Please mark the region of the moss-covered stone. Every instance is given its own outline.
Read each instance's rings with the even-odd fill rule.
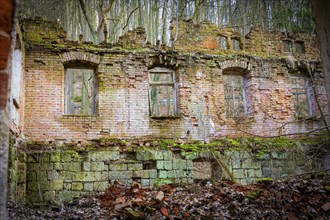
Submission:
[[[127,170],[128,166],[129,165],[122,163],[124,164],[110,164],[109,167],[110,170],[118,171],[122,171]]]
[[[71,189],[74,191],[81,191],[83,188],[84,187],[82,182],[73,182],[71,185]]]
[[[128,170],[134,170],[132,171],[137,170],[142,170],[143,168],[143,164],[137,163],[135,164],[128,164],[127,167]]]
[[[91,161],[101,161],[99,162],[118,160],[119,158],[119,151],[100,151],[96,152],[91,152],[90,158],[91,156]]]
[[[139,150],[136,152],[136,156],[137,160],[145,161],[146,160],[162,160],[163,158],[163,153],[160,151],[155,150],[151,149],[144,148],[144,149]]]

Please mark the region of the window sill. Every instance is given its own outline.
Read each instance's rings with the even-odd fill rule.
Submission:
[[[69,114],[63,114],[62,117],[65,118],[77,117],[78,118],[95,118],[100,116],[98,115],[83,115]]]
[[[302,121],[319,121],[321,120],[321,116],[319,115],[310,116],[306,116],[298,115],[299,116],[295,116],[295,119]]]
[[[159,119],[160,120],[171,119],[176,120],[174,119],[179,119],[182,117],[178,116],[151,116],[149,117],[156,120]]]

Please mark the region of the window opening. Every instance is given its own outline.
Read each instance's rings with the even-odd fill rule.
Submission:
[[[225,105],[225,111],[227,116],[229,117],[233,117],[245,114],[246,110],[246,103],[244,81],[245,81],[244,76],[240,75],[224,75],[224,83]]]
[[[149,71],[149,99],[150,115],[153,117],[172,117],[177,116],[176,90],[175,77],[175,72],[171,70],[164,68],[155,68]]]
[[[309,82],[307,77],[293,77],[291,78],[292,82],[292,93],[294,104],[294,113],[296,117],[304,117],[312,115],[311,107],[310,103]]]
[[[227,46],[227,38],[223,36],[218,36],[218,41],[219,49],[227,50],[228,49]]]
[[[294,42],[295,52],[300,54],[304,53],[304,46],[303,42],[297,41],[299,42],[295,42],[295,44]]]
[[[96,91],[96,83],[94,71],[93,69],[66,68],[66,99],[65,114],[80,115],[92,115],[96,114],[96,105],[95,101]]]
[[[233,50],[238,51],[241,49],[240,46],[240,41],[237,39],[231,39],[232,47]]]
[[[283,40],[283,51],[287,53],[292,53],[292,42],[289,40]]]

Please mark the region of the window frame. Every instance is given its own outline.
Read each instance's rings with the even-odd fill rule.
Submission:
[[[247,80],[245,74],[237,73],[227,73],[223,74],[223,77],[231,76],[232,77],[240,77],[242,80],[243,81],[242,86],[233,86],[233,83],[236,81],[231,80],[231,85],[228,87],[230,87],[232,92],[230,93],[232,101],[233,99],[234,101],[234,109],[233,114],[228,115],[227,104],[227,100],[230,98],[227,98],[226,91],[225,79],[223,80],[224,96],[225,105],[226,105],[224,110],[225,110],[226,117],[231,118],[240,117],[238,116],[248,115],[247,96],[246,92],[247,94],[246,88]],[[242,94],[242,104],[243,112],[239,112],[235,111],[237,108],[237,106],[235,104],[235,94],[234,90],[235,88],[239,88]]]
[[[222,35],[218,35],[218,49],[223,50],[228,50],[228,39],[227,37]]]
[[[98,87],[96,73],[96,69],[95,67],[91,65],[72,64],[68,64],[65,66],[64,83],[64,108],[63,115],[70,116],[97,116],[98,112]],[[72,98],[68,93],[70,85],[68,84],[69,82],[69,74],[68,70],[71,70],[69,69],[78,70],[91,70],[92,72],[93,79],[92,86],[92,92],[91,90],[92,96],[92,100],[90,104],[91,106],[91,112],[90,114],[82,113],[75,114],[74,112],[70,112],[69,106],[69,102],[68,100]],[[73,96],[74,94],[70,95]],[[80,82],[83,83],[83,81]]]
[[[148,102],[149,100],[149,116],[152,118],[175,118],[179,117],[178,111],[177,94],[177,87],[176,72],[173,70],[168,68],[162,67],[155,67],[151,69],[149,69],[148,74],[149,97]],[[152,106],[152,87],[156,87],[159,86],[166,86],[171,87],[172,91],[173,103],[173,115],[158,115],[154,114]],[[171,74],[172,76],[172,82],[154,82],[151,78],[152,73],[153,74]]]
[[[313,115],[312,105],[311,100],[311,95],[310,91],[309,78],[306,76],[296,75],[292,75],[290,76],[291,86],[291,91],[293,102],[294,112],[294,116],[299,118],[300,117],[308,117]],[[302,94],[304,94],[306,95],[307,109],[307,115],[301,115],[297,114],[296,106],[296,101],[299,97],[298,96]],[[294,85],[293,80],[295,79],[303,79],[305,80],[305,84],[304,87],[298,87],[298,85],[296,82]],[[297,90],[302,88],[304,88],[305,92],[303,93],[294,94],[294,90]],[[295,86],[297,87],[294,87]]]

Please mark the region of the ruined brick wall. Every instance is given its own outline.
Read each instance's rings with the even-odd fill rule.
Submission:
[[[273,136],[291,133],[306,132],[323,126],[312,90],[310,91],[313,114],[312,120],[297,120],[293,113],[294,109],[290,75],[294,73],[305,72],[308,67],[314,76],[317,97],[324,112],[327,112],[326,99],[319,59],[311,45],[314,41],[305,36],[305,59],[301,61],[299,57],[285,58],[274,48],[278,48],[277,35],[266,44],[271,44],[267,53],[274,52],[273,57],[264,58],[252,55],[253,47],[265,48],[256,46],[257,38],[265,33],[252,31],[249,37],[251,43],[246,45],[247,50],[233,57],[229,55],[220,55],[210,53],[217,50],[212,45],[209,53],[194,53],[182,52],[185,47],[181,47],[180,52],[170,50],[164,51],[147,46],[143,40],[144,33],[140,30],[133,31],[122,37],[116,46],[108,45],[94,45],[90,43],[65,42],[65,33],[52,22],[34,21],[27,21],[23,24],[26,43],[25,72],[25,93],[24,134],[32,140],[63,141],[79,142],[106,137],[129,139],[134,138],[150,139],[157,138],[171,138],[184,141],[197,140],[207,141],[223,136],[239,137],[253,135]],[[74,61],[95,63],[98,89],[98,107],[96,116],[82,116],[64,115],[65,63]],[[148,70],[158,66],[175,70],[177,83],[178,117],[168,118],[153,118],[149,116],[149,95]],[[226,117],[223,79],[227,70],[241,71],[246,79],[246,94],[247,110],[245,114],[239,117]],[[211,25],[211,32],[206,23],[202,25],[201,32],[205,31],[204,36],[210,35],[216,40],[216,29]]]
[[[10,89],[10,78],[12,70],[11,65],[11,55],[13,42],[14,23],[14,19],[15,1],[7,0],[0,0],[0,66],[0,199],[0,217],[6,219],[7,217],[6,205],[7,199],[7,181],[8,167],[9,137],[9,104],[8,100]]]

